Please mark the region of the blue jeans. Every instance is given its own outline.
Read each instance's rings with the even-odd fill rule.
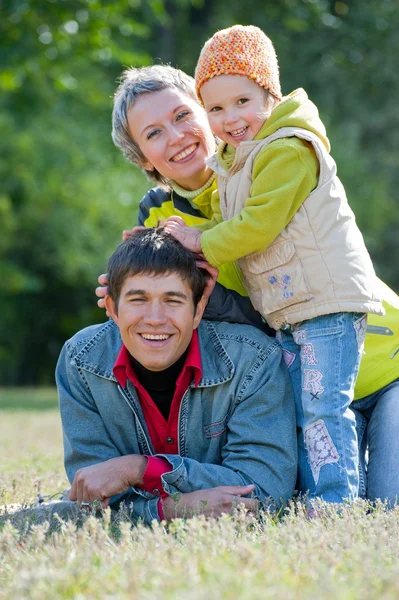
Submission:
[[[310,498],[318,497],[329,502],[342,502],[346,499],[353,500],[358,496],[359,478],[358,466],[359,458],[355,417],[350,407],[354,394],[354,388],[362,353],[367,320],[365,315],[357,313],[337,313],[320,316],[285,328],[276,333],[282,346],[284,359],[289,369],[295,398],[298,434],[298,488],[300,492],[308,492]]]
[[[352,408],[356,418],[359,448],[359,472],[360,476],[359,495],[370,500],[387,500],[389,507],[399,502],[399,378],[393,382],[374,393],[352,404]]]

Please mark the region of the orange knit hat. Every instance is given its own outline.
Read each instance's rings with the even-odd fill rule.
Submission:
[[[226,74],[235,74],[245,76],[267,89],[278,99],[282,97],[279,78],[279,72],[277,58],[272,42],[259,27],[236,25],[235,26],[216,32],[205,44],[201,51],[195,71],[195,80],[197,94],[201,101],[200,88],[205,82],[214,77]]]

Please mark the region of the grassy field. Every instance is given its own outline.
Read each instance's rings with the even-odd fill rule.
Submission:
[[[55,389],[43,389],[37,390],[25,388],[23,389],[0,389],[0,504],[9,503],[29,503],[35,500],[38,493],[47,494],[54,493],[67,487],[67,481],[63,467],[62,438],[60,421],[57,406],[57,397]]]
[[[80,530],[67,523],[56,533],[48,533],[46,526],[36,526],[27,536],[7,524],[0,529],[0,599],[139,599],[145,600],[282,599],[287,600],[316,599],[339,600],[399,598],[399,510],[386,511],[382,505],[371,509],[361,502],[338,512],[325,506],[319,517],[309,521],[301,510],[288,509],[278,523],[269,517],[260,522],[239,513],[216,521],[197,517],[188,521],[178,520],[168,527],[156,524],[152,528],[132,527],[124,522],[116,532],[107,515],[102,521],[90,516]],[[30,503],[38,493],[55,493],[68,485],[63,471],[61,433],[54,390],[0,390],[0,477],[1,503]]]

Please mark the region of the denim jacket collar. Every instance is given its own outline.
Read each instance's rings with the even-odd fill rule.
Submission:
[[[80,347],[72,360],[72,364],[78,368],[117,383],[112,370],[120,349],[122,342],[118,328],[114,321],[110,320],[89,336],[81,339],[78,343]],[[202,320],[198,329],[203,374],[198,387],[207,387],[223,383],[231,379],[234,373],[234,363],[226,351],[213,325],[208,321]]]

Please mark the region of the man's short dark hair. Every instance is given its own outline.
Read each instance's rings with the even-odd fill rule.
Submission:
[[[125,242],[119,245],[108,261],[107,271],[108,275],[108,293],[114,302],[117,311],[120,294],[125,280],[129,277],[140,274],[159,276],[174,273],[178,274],[188,285],[192,292],[195,310],[203,294],[206,283],[209,277],[208,272],[198,267],[196,261],[200,257],[183,247],[176,239],[161,228],[155,228],[137,232]]]

